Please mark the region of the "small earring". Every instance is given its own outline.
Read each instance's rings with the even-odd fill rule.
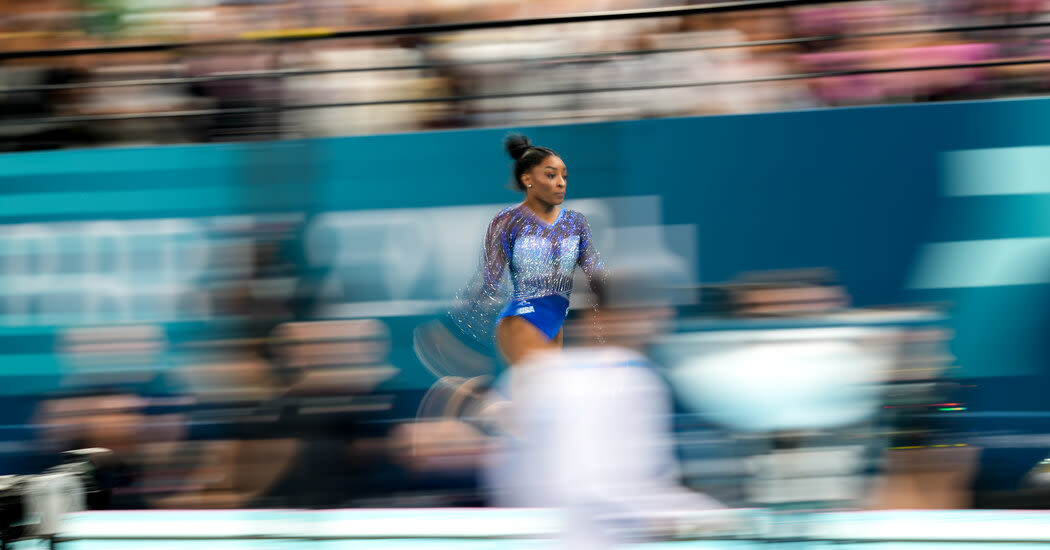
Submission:
[[[530,188],[534,187],[530,184],[531,185],[527,185],[527,188]]]

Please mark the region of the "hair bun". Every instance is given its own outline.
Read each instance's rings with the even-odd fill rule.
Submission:
[[[531,146],[530,139],[521,134],[514,133],[507,136],[504,140],[504,146],[509,155],[515,160],[520,159],[528,151]]]

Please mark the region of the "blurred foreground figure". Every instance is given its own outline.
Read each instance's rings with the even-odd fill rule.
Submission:
[[[714,500],[679,486],[671,432],[671,403],[669,390],[639,348],[660,331],[670,316],[670,310],[662,306],[643,278],[621,273],[612,277],[609,307],[602,313],[601,327],[609,346],[538,352],[504,375],[493,392],[503,398],[490,399],[479,415],[493,423],[497,441],[489,458],[486,473],[494,504],[501,506],[554,507],[566,510],[566,529],[562,543],[568,548],[606,548],[637,540],[669,538],[717,528],[712,511],[723,507]],[[593,325],[580,326],[584,333],[593,331]]]
[[[729,489],[726,499],[779,512],[812,512],[817,510],[871,508],[892,509],[915,508],[938,509],[967,507],[978,449],[959,442],[951,411],[965,410],[951,395],[958,392],[947,376],[955,358],[949,352],[949,333],[944,327],[947,319],[937,308],[913,307],[849,308],[850,295],[835,273],[824,268],[744,273],[724,290],[730,304],[722,321],[702,323],[660,339],[653,349],[685,408],[742,443],[739,462],[748,465],[741,478],[739,498]],[[804,522],[787,523],[779,528],[806,529]],[[727,468],[725,476],[738,475]]]

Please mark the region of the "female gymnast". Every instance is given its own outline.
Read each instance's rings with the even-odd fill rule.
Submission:
[[[581,213],[561,207],[566,195],[568,173],[562,158],[552,149],[532,145],[526,136],[512,133],[504,142],[506,150],[514,160],[513,173],[515,186],[525,194],[524,202],[499,212],[489,225],[485,238],[482,267],[474,282],[460,295],[459,304],[450,314],[459,329],[481,341],[493,337],[497,350],[509,365],[519,364],[531,352],[561,347],[563,339],[562,327],[568,312],[575,268],[579,266],[585,273],[600,306],[603,298],[605,269],[592,241],[589,225]],[[506,282],[509,274],[509,301]]]
[[[524,202],[500,211],[490,222],[485,236],[480,270],[459,294],[447,316],[416,328],[414,348],[421,362],[438,377],[421,402],[417,415],[419,422],[402,426],[399,432],[412,460],[432,456],[446,456],[459,440],[453,434],[462,434],[462,442],[471,442],[481,434],[506,433],[510,428],[504,424],[511,394],[509,387],[493,392],[491,386],[498,367],[468,341],[496,351],[511,369],[503,379],[509,384],[514,365],[524,365],[533,353],[560,349],[563,337],[562,328],[568,311],[576,266],[582,268],[597,299],[596,308],[605,302],[606,270],[594,246],[588,222],[581,213],[560,207],[566,194],[568,172],[561,157],[549,148],[533,146],[525,136],[513,135],[506,138],[504,146],[513,159],[514,186],[525,194]]]

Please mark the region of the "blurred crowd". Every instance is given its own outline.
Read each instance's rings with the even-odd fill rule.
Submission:
[[[488,459],[500,445],[491,425],[503,422],[497,370],[476,368],[462,342],[448,339],[436,343],[450,368],[414,389],[388,384],[407,369],[389,318],[317,320],[297,312],[313,293],[276,255],[260,250],[281,239],[256,235],[224,254],[231,266],[247,260],[251,271],[200,284],[227,321],[206,323],[202,330],[150,323],[68,328],[55,342],[54,353],[62,365],[61,389],[40,397],[25,420],[34,453],[42,467],[69,449],[104,448],[114,451],[107,478],[111,507],[155,509],[281,507],[477,506],[492,503],[482,481]],[[706,289],[701,304],[671,310],[654,295],[618,290],[618,307],[605,310],[598,325],[586,314],[571,315],[567,331],[570,362],[591,361],[599,375],[557,408],[542,395],[534,413],[578,419],[584,454],[599,420],[608,445],[644,461],[646,445],[627,436],[646,410],[666,432],[647,432],[682,464],[663,473],[675,482],[731,506],[902,508],[964,508],[971,505],[970,489],[979,450],[960,442],[941,403],[958,393],[941,383],[951,377],[946,333],[931,310],[851,310],[849,294],[831,271],[752,273]],[[644,395],[675,395],[677,405],[633,394],[630,408],[624,391],[643,388],[620,382],[598,393],[615,401],[608,414],[592,414],[591,389],[612,383],[614,345],[647,353],[660,368],[647,370]],[[290,297],[276,287],[289,280],[299,289]],[[600,354],[593,346],[595,329],[606,338]],[[557,475],[530,468],[536,480]],[[246,255],[237,247],[260,248]],[[587,469],[592,463],[566,462]],[[543,383],[540,390],[562,387]]]
[[[1044,26],[944,32],[945,27],[1050,22],[1050,6],[1043,0],[874,0],[670,17],[346,39],[251,41],[258,38],[319,36],[329,32],[428,24],[541,17],[612,10],[667,7],[661,0],[584,1],[422,0],[411,2],[372,2],[365,0],[2,0],[0,18],[0,151],[112,144],[149,144],[387,133],[443,128],[578,122],[655,117],[744,113],[832,106],[979,98],[1045,93],[1049,83],[1046,65],[1030,64],[915,72],[893,72],[806,79],[778,77],[828,71],[881,69],[1045,58],[1050,34]],[[151,43],[178,43],[179,47],[152,51],[21,57],[13,52]],[[117,120],[83,120],[95,116],[148,115]],[[159,112],[195,112],[194,116],[160,117]],[[784,41],[821,35],[820,41]],[[759,41],[781,41],[757,46],[739,45]]]

